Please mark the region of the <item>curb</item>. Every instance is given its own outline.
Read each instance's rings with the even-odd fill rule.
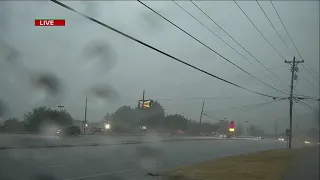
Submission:
[[[74,147],[85,147],[102,146],[121,145],[139,144],[148,143],[152,143],[156,141],[123,141],[125,142],[115,143],[108,143],[110,144],[100,143],[82,144],[73,144],[75,145],[69,144],[65,144],[47,145],[37,145],[19,146],[0,146],[0,150],[15,149],[31,149],[50,148],[55,148]],[[245,139],[221,139],[211,138],[203,139],[195,138],[192,138],[188,139],[169,139],[159,141],[161,142],[168,142],[187,141],[202,141],[207,140],[205,141],[212,140],[247,140]]]

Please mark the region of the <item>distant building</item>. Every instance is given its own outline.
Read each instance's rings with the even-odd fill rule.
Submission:
[[[72,125],[75,126],[79,127],[81,131],[82,132],[83,132],[85,125],[83,120],[73,120]]]
[[[91,122],[93,123],[88,123],[87,129],[88,127],[88,129],[97,128],[104,128],[105,127],[105,123],[101,122]]]

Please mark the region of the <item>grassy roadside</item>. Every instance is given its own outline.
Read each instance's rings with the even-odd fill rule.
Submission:
[[[279,150],[271,150],[248,154],[228,157],[212,161],[205,162],[193,165],[175,169],[170,170],[163,172],[164,179],[167,180],[258,180],[280,180],[283,175],[292,164],[296,156],[303,151],[307,149],[281,149]]]

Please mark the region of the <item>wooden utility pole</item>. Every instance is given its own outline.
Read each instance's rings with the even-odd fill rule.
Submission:
[[[299,71],[298,70],[297,64],[298,65],[300,63],[304,63],[304,60],[300,61],[296,61],[294,56],[293,61],[286,61],[285,59],[285,63],[291,64],[291,77],[290,94],[290,114],[289,131],[289,142],[288,147],[291,148],[292,144],[292,116],[293,100],[293,83],[295,75],[295,72]]]
[[[246,133],[248,137],[249,135],[249,130],[248,127],[249,129],[248,122],[249,121],[244,121],[246,122]]]
[[[200,122],[199,127],[199,135],[201,133],[202,119],[203,112],[205,100],[203,100],[201,112],[200,117],[199,124]]]
[[[84,135],[85,133],[85,132],[87,124],[87,98],[86,96],[85,103],[85,110],[84,114],[85,112],[84,117],[85,115],[84,120]]]
[[[145,90],[143,90],[142,99],[142,107],[139,107],[141,109],[139,109],[141,113],[139,114],[141,115],[140,118],[141,116],[140,123],[140,134],[143,135],[144,134],[143,130],[144,131],[143,127],[144,119],[144,115],[142,111],[143,111],[145,98]],[[140,104],[138,105],[140,106]]]
[[[278,117],[275,121],[275,127],[276,139],[278,139],[278,123],[279,119]]]

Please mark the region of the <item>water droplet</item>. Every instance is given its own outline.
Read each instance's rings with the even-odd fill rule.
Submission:
[[[89,95],[97,100],[107,101],[111,101],[112,102],[117,100],[119,96],[117,92],[112,86],[105,84],[103,85],[98,85],[93,87],[89,89]]]
[[[107,42],[97,41],[93,41],[87,45],[84,49],[84,56],[85,58],[82,70],[83,71],[88,72],[86,71],[91,70],[95,72],[105,73],[111,70],[116,64],[116,53],[112,48]]]
[[[48,95],[55,96],[59,95],[58,94],[61,90],[61,86],[57,77],[52,74],[48,73],[41,73],[37,74],[36,73],[33,77],[32,75],[32,83],[33,87],[40,89],[42,89],[46,91]]]

